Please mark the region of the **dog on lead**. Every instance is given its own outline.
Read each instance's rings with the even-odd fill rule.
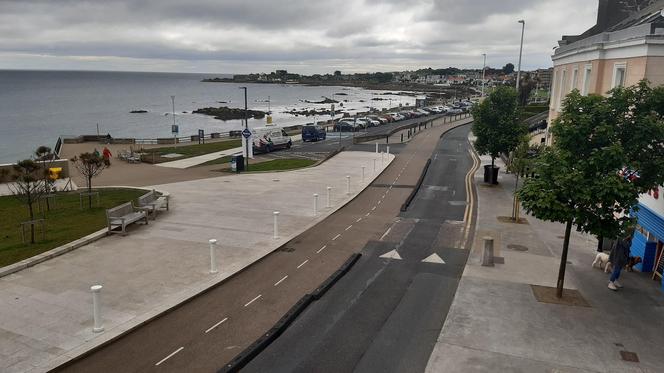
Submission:
[[[609,254],[605,253],[598,253],[595,258],[592,264],[593,268],[598,266],[599,268],[604,270],[605,273],[612,271],[613,267],[609,260]],[[642,262],[642,258],[638,256],[634,257],[635,256],[630,256],[628,264],[625,267],[626,270],[632,272],[635,265]]]

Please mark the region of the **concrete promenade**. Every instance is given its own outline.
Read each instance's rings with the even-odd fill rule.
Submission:
[[[342,152],[319,166],[295,171],[225,176],[156,186],[172,195],[171,211],[161,215],[147,226],[133,226],[128,236],[111,236],[54,259],[0,279],[0,372],[46,371],[146,320],[232,275],[319,222],[353,198],[381,172],[381,156],[371,152]],[[105,331],[101,333],[92,333],[92,301],[90,285],[102,284],[101,305]],[[212,238],[218,239],[217,258],[219,273],[210,275],[210,258],[208,242]],[[279,239],[273,239],[273,211],[279,211]],[[313,217],[313,193],[319,193],[318,215]],[[326,186],[332,186],[331,208],[326,208]],[[350,175],[351,193],[346,195],[346,175]],[[377,158],[378,171],[373,174],[373,160]],[[385,168],[395,157],[389,155],[384,162]],[[361,181],[362,166],[366,166],[365,181]]]
[[[475,175],[479,200],[478,219],[474,245],[452,305],[427,367],[428,372],[661,372],[664,365],[662,338],[664,331],[664,296],[657,283],[650,280],[650,274],[636,272],[622,272],[621,281],[625,288],[615,292],[607,289],[608,275],[591,265],[595,255],[596,239],[573,231],[570,244],[565,288],[577,289],[591,307],[573,306],[538,302],[530,285],[555,286],[556,282],[564,231],[562,224],[544,222],[523,214],[529,224],[516,224],[498,221],[497,216],[510,216],[514,181],[513,176],[504,174],[504,165],[500,162],[500,184],[492,187],[484,185],[482,166]],[[504,264],[487,267],[480,266],[484,235],[495,238],[496,256],[504,258]],[[640,362],[628,362],[621,359],[621,351],[636,353]],[[490,159],[482,157],[483,164],[490,164]]]

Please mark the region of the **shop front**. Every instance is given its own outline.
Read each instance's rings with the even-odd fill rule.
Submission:
[[[637,223],[632,243],[631,252],[631,256],[640,256],[643,261],[634,267],[641,272],[653,272],[653,279],[659,281],[664,291],[664,276],[661,275],[664,270],[664,189],[661,187],[647,194],[643,194],[639,200],[639,208],[634,210],[632,215],[636,217]]]

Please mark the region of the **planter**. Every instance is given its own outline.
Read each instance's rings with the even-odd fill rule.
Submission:
[[[484,182],[492,184],[498,184],[498,174],[500,167],[495,167],[494,165],[493,170],[491,165],[485,165],[484,168]]]

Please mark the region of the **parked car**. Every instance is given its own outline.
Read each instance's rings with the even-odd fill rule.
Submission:
[[[381,122],[369,116],[369,117],[360,118],[367,123],[367,127],[376,127],[381,125]]]
[[[369,119],[374,120],[379,122],[378,125],[388,124],[388,120],[382,117],[374,115],[370,115],[372,116],[368,116]]]
[[[386,115],[381,116],[381,118],[385,119],[388,122],[386,123],[391,123],[395,121],[395,118],[392,116],[388,114]]]
[[[251,129],[253,139],[253,143],[252,145],[254,152],[262,152],[266,153],[277,149],[290,148],[292,145],[291,137],[287,134],[283,128],[271,126],[269,127],[258,127]]]
[[[431,113],[423,109],[418,109],[415,111],[421,115],[419,116],[427,116],[431,114]]]
[[[302,127],[302,142],[311,141],[317,141],[326,139],[326,133],[325,129],[321,126],[317,125],[306,125]]]
[[[450,108],[447,111],[448,114],[453,115],[460,114],[464,112],[459,107],[455,106]]]

